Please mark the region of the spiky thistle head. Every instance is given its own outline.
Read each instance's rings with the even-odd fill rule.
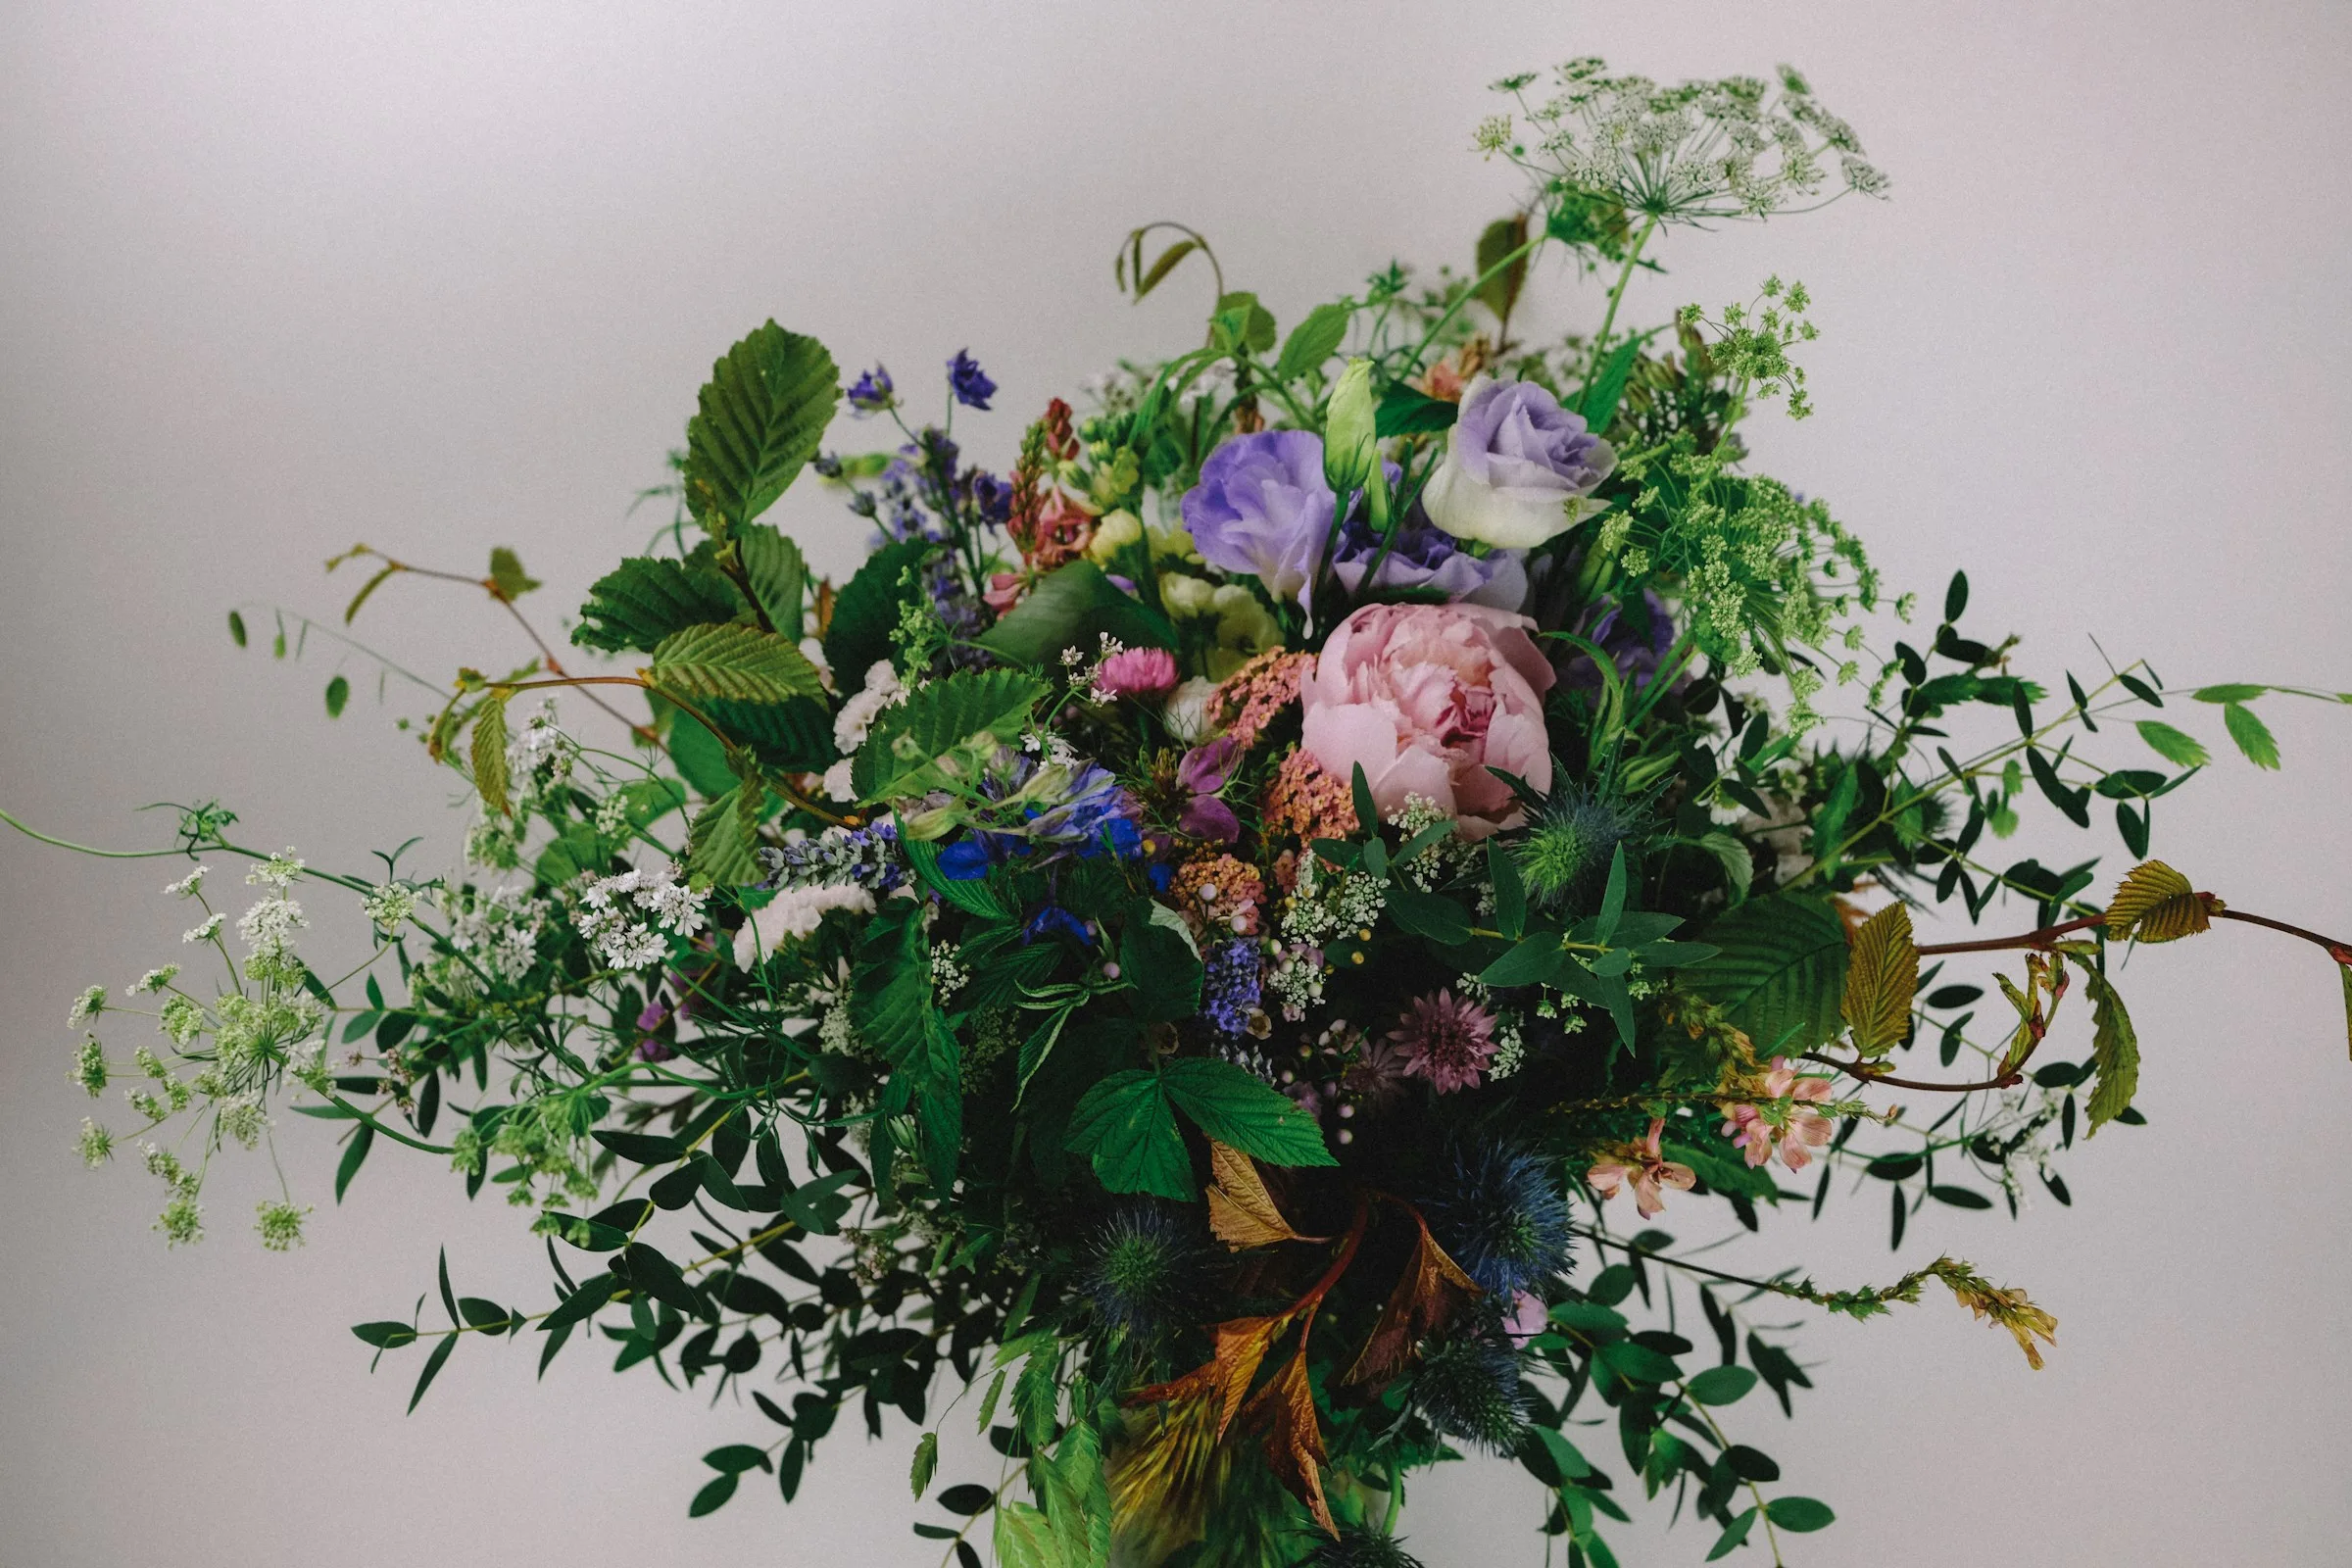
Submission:
[[[1135,1200],[1116,1208],[1096,1235],[1082,1284],[1104,1327],[1135,1336],[1150,1336],[1182,1319],[1198,1295],[1201,1273],[1210,1258],[1205,1247],[1182,1212],[1148,1200]]]
[[[1638,840],[1644,822],[1638,804],[1573,784],[1555,794],[1537,817],[1517,853],[1519,867],[1528,895],[1542,905],[1555,905],[1591,884],[1606,868],[1618,847]]]
[[[1397,1539],[1355,1529],[1343,1529],[1337,1537],[1323,1539],[1301,1564],[1299,1568],[1424,1568],[1419,1560],[1405,1551]]]
[[[1411,1396],[1438,1432],[1501,1455],[1517,1447],[1526,1428],[1526,1398],[1520,1385],[1517,1356],[1509,1349],[1470,1338],[1443,1341],[1428,1347],[1412,1376]]]
[[[1422,1207],[1439,1242],[1494,1302],[1506,1301],[1519,1292],[1536,1292],[1570,1266],[1570,1211],[1560,1184],[1544,1159],[1506,1144],[1487,1142],[1460,1147]]]

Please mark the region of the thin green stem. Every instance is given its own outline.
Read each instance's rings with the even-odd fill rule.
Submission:
[[[1619,275],[1610,291],[1602,322],[1594,338],[1592,366],[1586,378],[1588,383],[1597,378],[1604,361],[1610,332],[1642,252],[1657,225],[1654,216],[1647,220],[1629,250]]]

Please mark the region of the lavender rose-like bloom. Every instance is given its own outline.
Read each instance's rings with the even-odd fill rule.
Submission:
[[[1453,537],[1434,526],[1415,526],[1419,514],[1399,524],[1399,533],[1380,564],[1375,587],[1438,589],[1450,601],[1477,604],[1509,612],[1519,612],[1528,596],[1529,579],[1519,551],[1500,551],[1481,558],[1464,552]],[[1381,555],[1382,537],[1362,518],[1351,518],[1345,528],[1331,570],[1351,596],[1359,593],[1375,559]]]
[[[1198,551],[1205,562],[1227,571],[1255,574],[1277,601],[1298,600],[1312,587],[1338,503],[1323,475],[1322,442],[1312,431],[1269,430],[1232,437],[1203,464],[1199,484],[1184,496],[1181,510]]]
[[[1615,467],[1614,450],[1541,386],[1524,381],[1502,382],[1481,374],[1465,390],[1446,456],[1424,489],[1423,504],[1432,518],[1452,535],[1505,548],[1533,549],[1598,509],[1588,498]]]

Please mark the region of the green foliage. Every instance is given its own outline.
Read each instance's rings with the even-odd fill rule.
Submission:
[[[1314,1118],[1287,1097],[1232,1063],[1211,1058],[1185,1057],[1163,1063],[1158,1082],[1167,1099],[1208,1136],[1267,1163],[1282,1166],[1336,1166]]]
[[[571,638],[574,644],[615,652],[631,650],[651,652],[668,638],[690,627],[733,620],[746,611],[740,592],[716,569],[666,558],[631,558],[594,584]]]
[[[1166,618],[1136,599],[1118,590],[1093,562],[1082,559],[1065,564],[1044,577],[1012,611],[977,639],[980,645],[1013,662],[1034,667],[1052,667],[1062,649],[1076,647],[1092,656],[1105,635],[1129,647],[1176,648],[1176,634]]]
[[[689,422],[687,456],[682,473],[688,510],[715,536],[752,521],[780,496],[816,450],[841,395],[833,360],[817,340],[783,330],[771,319],[733,346],[713,367],[711,377],[699,393],[699,412]]]
[[[918,566],[937,547],[922,539],[910,539],[890,544],[873,553],[839,592],[824,638],[825,657],[845,697],[862,689],[870,666],[892,655],[892,637],[901,619],[901,607],[923,592],[918,584],[904,581],[909,568]]]
[[[2093,1051],[2098,1079],[2088,1103],[2091,1133],[2129,1109],[2138,1088],[2139,1054],[2135,1030],[2121,999],[2103,973],[2086,967],[2082,974],[2093,1004],[2094,1038]]]
[[[1274,371],[1277,380],[1292,381],[1325,365],[1339,350],[1345,340],[1355,306],[1351,299],[1317,306],[1307,313],[1285,338]]]
[[[659,690],[688,698],[720,698],[755,704],[781,705],[798,698],[818,698],[823,688],[815,667],[798,648],[776,635],[739,624],[692,626],[666,637],[654,651],[650,677]]]
[[[1045,694],[1041,683],[1018,670],[961,670],[919,688],[903,703],[878,714],[855,761],[853,779],[861,801],[903,800],[949,782],[954,777],[952,754],[1012,740],[1027,726],[1033,707]]]
[[[2250,709],[2237,702],[2224,704],[2225,726],[2232,741],[2246,758],[2258,767],[2276,770],[2281,765],[2276,739],[2263,720]]]
[[[503,816],[511,813],[508,739],[504,695],[492,695],[479,703],[473,724],[469,759],[474,785],[487,812]]]
[[[1070,1151],[1090,1157],[1097,1179],[1111,1193],[1140,1193],[1186,1201],[1196,1196],[1190,1165],[1167,1094],[1158,1075],[1146,1069],[1131,1069],[1104,1078],[1086,1092],[1071,1115],[1065,1142]]]
[[[697,882],[705,885],[737,886],[758,880],[762,873],[753,852],[757,841],[757,824],[765,792],[757,781],[739,784],[710,800],[694,817],[689,837],[688,869]]]
[[[1752,900],[1709,925],[1705,938],[1721,951],[1713,957],[1685,971],[1686,980],[1705,997],[1723,1006],[1731,1020],[1748,1035],[1759,1054],[1797,1054],[1827,1043],[1838,1033],[1847,960],[1846,933],[1835,909],[1824,901],[1789,894]]]
[[[803,635],[803,616],[808,571],[798,545],[768,524],[750,524],[737,529],[733,539],[755,601],[769,625],[782,638],[797,645]]]
[[[2210,763],[2210,757],[2203,746],[2181,731],[2161,721],[2143,720],[2136,724],[2137,732],[2148,745],[2167,760],[2183,767],[2200,767]]]

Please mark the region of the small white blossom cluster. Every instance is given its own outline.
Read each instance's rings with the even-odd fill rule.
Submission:
[[[1437,841],[1399,868],[1408,880],[1424,891],[1434,891],[1440,883],[1477,870],[1485,858],[1482,847],[1456,834]],[[1410,793],[1402,805],[1386,819],[1409,839],[1436,824],[1454,820],[1451,814],[1428,797]]]
[[[418,898],[418,890],[405,883],[387,882],[376,887],[363,899],[363,911],[377,930],[388,937],[397,934],[414,916]]]
[[[855,801],[858,795],[852,782],[852,759],[881,712],[906,701],[907,693],[890,660],[880,660],[869,667],[862,690],[848,699],[834,717],[835,746],[843,758],[824,774],[823,786],[829,798],[840,801]]]
[[[1350,933],[1366,941],[1385,906],[1387,883],[1381,878],[1350,871],[1330,879],[1312,855],[1301,859],[1298,883],[1284,907],[1280,934],[1286,943],[1322,947],[1335,938]]]
[[[519,983],[537,960],[537,942],[546,925],[550,906],[518,885],[486,890],[443,890],[439,900],[449,920],[448,941],[459,956],[437,960],[430,971],[435,984],[455,998],[471,998],[479,988],[474,969],[506,986]]]
[[[705,928],[708,891],[693,889],[678,880],[676,864],[665,861],[589,882],[582,892],[572,923],[613,970],[636,970],[660,961],[668,954],[670,935],[690,937]]]
[[[85,989],[74,1002],[68,1016],[68,1027],[78,1027],[105,1010],[107,1003],[107,988],[101,985],[94,985]]]
[[[776,951],[788,941],[802,940],[815,933],[826,911],[839,909],[860,914],[874,912],[872,892],[855,883],[780,887],[767,905],[752,912],[737,934],[734,955],[739,967],[749,969],[762,956]]]
[[[1521,142],[1513,116],[1492,116],[1479,125],[1474,144],[1488,155],[1501,153],[1530,172],[1574,187],[1656,223],[1696,223],[1718,219],[1759,218],[1819,196],[1832,181],[1828,165],[1834,158],[1841,189],[1877,198],[1889,187],[1886,174],[1867,162],[1851,126],[1820,106],[1802,75],[1783,66],[1777,95],[1765,80],[1740,76],[1665,86],[1641,75],[1608,75],[1604,61],[1584,57],[1557,68],[1555,95],[1537,103],[1527,96],[1534,74],[1506,78],[1495,86],[1515,97],[1535,148]]]
[[[180,965],[172,963],[163,965],[145,972],[128,989],[131,994],[136,995],[159,993],[171,985],[180,971]]]
[[[930,969],[935,998],[943,1004],[950,999],[970,980],[970,970],[958,961],[958,949],[953,944],[943,944],[931,949]]]
[[[176,897],[201,897],[201,886],[207,870],[206,866],[199,862],[185,876],[168,885],[162,890],[165,895]]]
[[[1327,969],[1321,948],[1307,943],[1272,943],[1263,966],[1262,981],[1266,994],[1278,1002],[1285,1021],[1298,1022],[1303,1020],[1309,1008],[1320,1004],[1324,998]]]
[[[558,726],[555,702],[549,698],[514,736],[509,745],[509,766],[521,794],[528,796],[540,795],[569,780],[581,751],[577,743]]]

